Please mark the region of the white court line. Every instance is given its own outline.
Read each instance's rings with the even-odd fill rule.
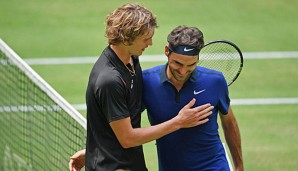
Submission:
[[[97,59],[99,57],[93,57],[88,56],[84,57],[63,57],[39,58],[23,59],[30,65],[48,65],[67,64],[87,64],[94,63]],[[243,53],[244,60],[249,59],[269,59],[290,58],[298,58],[298,51],[289,51],[287,52],[247,52]],[[147,62],[160,62],[165,61],[168,59],[163,55],[143,55],[140,57],[140,61]]]
[[[247,105],[271,105],[290,104],[298,104],[298,97],[294,97],[292,98],[257,98],[237,99],[231,99],[231,104],[232,106]],[[0,113],[3,112],[31,112],[35,110],[39,111],[60,110],[60,108],[55,106],[43,106],[35,105],[33,106],[0,106]],[[86,104],[72,104],[73,107],[77,110],[86,110]]]
[[[242,105],[270,105],[287,104],[298,104],[298,98],[294,97],[292,98],[257,98],[239,99],[231,99],[231,105],[235,106]],[[78,110],[86,110],[86,104],[72,104],[73,107]]]
[[[298,104],[298,98],[292,97],[294,98],[256,98],[238,99],[231,99],[231,105],[267,105],[284,104]]]

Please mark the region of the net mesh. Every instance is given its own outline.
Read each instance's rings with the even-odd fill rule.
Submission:
[[[60,104],[38,85],[28,75],[31,71],[25,71],[17,66],[14,60],[12,60],[13,55],[6,53],[1,46],[0,57],[0,144],[0,170],[26,170],[30,171],[53,170],[68,170],[69,157],[76,151],[85,147],[85,142],[86,132],[84,126],[71,116],[69,112],[61,107],[69,104]]]

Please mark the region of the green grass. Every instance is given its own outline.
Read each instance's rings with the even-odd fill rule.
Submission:
[[[243,155],[245,163],[246,170],[263,171],[268,170],[272,171],[289,170],[295,170],[297,167],[297,163],[295,159],[297,154],[298,148],[297,142],[298,138],[298,134],[297,133],[298,129],[297,125],[298,119],[297,115],[298,111],[298,105],[261,105],[259,106],[233,106],[240,127],[242,140]]]
[[[210,1],[196,0],[174,1],[168,0],[160,1],[140,0],[139,2],[150,9],[157,15],[159,26],[153,39],[153,46],[148,48],[144,54],[162,54],[167,35],[176,25],[187,25],[199,27],[204,33],[206,41],[217,39],[227,39],[236,43],[244,52],[255,51],[298,51],[297,43],[298,37],[298,24],[297,20],[298,12],[298,0],[267,0],[259,1],[255,0],[247,1]],[[124,3],[121,1],[106,1],[90,0],[86,1],[72,0],[48,1],[30,0],[23,2],[18,0],[0,1],[0,37],[23,58],[54,57],[83,56],[98,56],[106,45],[106,41],[104,37],[104,20],[107,13]],[[234,106],[233,109],[238,120],[241,133],[245,170],[262,171],[287,170],[295,170],[298,166],[296,159],[298,148],[297,143],[298,139],[297,135],[298,105],[255,105],[253,106]],[[298,59],[258,59],[254,60],[245,60],[244,67],[239,79],[230,88],[231,99],[240,98],[265,98],[288,97],[298,97],[298,76],[297,69]],[[32,67],[68,101],[72,104],[85,102],[85,91],[92,64],[83,64],[81,65],[37,65]],[[157,161],[154,141],[144,145],[147,165],[150,171],[157,171]],[[143,69],[151,67],[162,63],[158,62],[142,63]],[[149,126],[146,113],[143,113],[143,126]],[[79,112],[85,116],[85,110]]]
[[[244,67],[238,79],[235,83],[231,85],[230,89],[232,98],[261,98],[284,97],[298,97],[298,91],[295,91],[298,85],[298,80],[296,79],[298,76],[297,70],[298,58],[294,59],[268,59],[246,60],[244,62]]]
[[[166,43],[166,36],[172,29],[178,25],[184,25],[197,26],[204,32],[206,41],[217,39],[227,39],[232,41],[239,45],[243,51],[288,51],[297,50],[297,46],[298,34],[295,33],[298,29],[298,24],[297,20],[298,12],[296,8],[298,4],[297,0],[288,1],[270,0],[256,1],[258,0],[244,1],[235,0],[233,1],[217,1],[189,0],[179,1],[165,0],[160,2],[145,0],[137,1],[150,9],[157,15],[159,26],[154,37],[154,41],[153,46],[146,51],[146,54],[160,54],[163,47]],[[95,56],[99,54],[106,45],[106,41],[104,37],[104,22],[106,14],[125,2],[121,1],[109,1],[89,0],[85,2],[77,0],[69,0],[49,1],[29,0],[25,2],[17,0],[10,0],[8,1],[1,1],[0,10],[0,37],[4,40],[17,52],[24,58],[39,57],[82,56]]]

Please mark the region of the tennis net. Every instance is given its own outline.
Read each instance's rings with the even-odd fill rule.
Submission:
[[[86,119],[79,113],[50,86],[11,49],[0,39],[0,138],[0,170],[26,170],[30,171],[51,170],[68,170],[69,157],[76,151],[85,147],[86,127]]]

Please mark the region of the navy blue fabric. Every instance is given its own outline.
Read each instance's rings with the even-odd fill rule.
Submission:
[[[166,77],[166,69],[167,65],[162,65],[143,71],[143,80],[144,84],[143,93],[143,101],[147,109],[148,116],[151,124],[154,125],[164,122],[174,117],[179,113],[180,109],[186,105],[192,98],[196,99],[195,107],[206,103],[210,103],[215,107],[211,116],[209,116],[209,122],[192,128],[182,129],[165,136],[157,140],[157,147],[159,162],[159,171],[179,171],[218,170],[229,170],[228,164],[223,146],[219,136],[217,120],[219,110],[223,114],[227,114],[230,101],[227,84],[223,76],[220,72],[197,66],[195,70],[179,92],[176,89]]]

